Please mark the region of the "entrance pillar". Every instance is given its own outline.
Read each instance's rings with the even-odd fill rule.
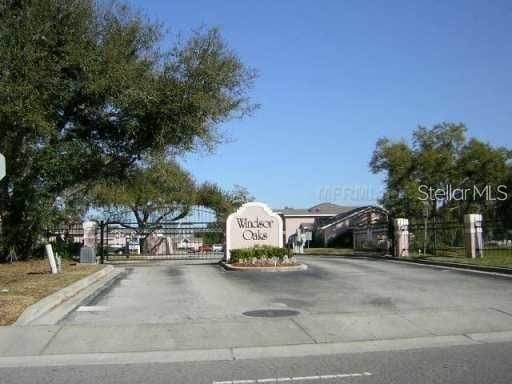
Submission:
[[[482,220],[482,214],[465,214],[464,217],[464,226],[465,248],[465,254],[467,258],[479,258],[483,257],[483,243]]]
[[[398,218],[393,220],[394,228],[394,257],[407,257],[409,256],[408,252],[409,248],[409,220],[404,218]]]

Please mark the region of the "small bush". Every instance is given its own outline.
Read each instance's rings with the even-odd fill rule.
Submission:
[[[284,248],[269,246],[255,246],[251,248],[234,249],[230,251],[231,261],[235,263],[240,262],[240,260],[250,260],[254,258],[258,259],[267,258],[272,258],[274,257],[280,260],[288,255],[288,249]]]
[[[328,243],[328,247],[335,248],[353,248],[353,235],[352,231],[348,231],[346,232],[338,235],[332,239],[330,239]]]

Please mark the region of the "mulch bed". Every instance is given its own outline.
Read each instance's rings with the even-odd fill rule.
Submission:
[[[236,267],[250,267],[254,268],[261,267],[265,268],[266,267],[290,267],[302,265],[299,263],[286,263],[288,264],[282,263],[278,263],[276,264],[271,262],[267,262],[265,263],[260,263],[256,264],[248,263],[232,263],[230,264]]]

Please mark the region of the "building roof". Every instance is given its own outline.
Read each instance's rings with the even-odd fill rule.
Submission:
[[[353,209],[343,212],[333,217],[329,221],[327,224],[321,227],[322,230],[347,219],[364,213],[368,211],[379,211],[385,214],[389,213],[385,209],[377,206],[373,206],[369,205],[370,206],[352,207]]]
[[[335,216],[344,212],[352,210],[360,207],[348,206],[342,206],[328,202],[324,202],[316,205],[312,207],[304,209],[302,208],[299,209],[286,207],[282,209],[275,209],[274,211],[285,216]]]

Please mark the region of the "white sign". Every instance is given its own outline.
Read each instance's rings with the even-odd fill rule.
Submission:
[[[244,248],[249,248],[258,245],[265,245],[283,247],[283,224],[281,216],[273,212],[266,204],[255,202],[251,202],[243,205],[235,212],[229,215],[226,224],[226,261],[230,260],[230,250]]]
[[[0,180],[4,178],[6,174],[6,166],[5,159],[4,155],[0,153]]]

